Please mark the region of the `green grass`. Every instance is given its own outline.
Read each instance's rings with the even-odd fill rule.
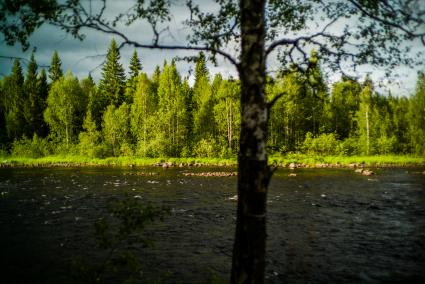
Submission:
[[[64,166],[111,166],[122,167],[133,166],[142,167],[164,162],[169,162],[176,165],[183,164],[187,165],[190,164],[215,165],[222,166],[229,166],[236,165],[236,159],[206,158],[147,158],[125,157],[111,157],[102,159],[96,158],[92,158],[81,156],[73,156],[50,156],[39,158],[13,157],[9,156],[0,158],[0,163],[4,166],[27,167],[33,167]]]
[[[406,166],[425,165],[425,157],[402,155],[388,155],[366,156],[311,156],[303,154],[289,154],[291,155],[279,156],[271,156],[268,161],[273,164],[274,163],[278,165],[287,165],[291,163],[302,164],[311,167],[319,166],[319,164],[338,166],[349,166],[353,164],[369,166]]]
[[[215,158],[156,158],[122,157],[112,157],[101,159],[82,156],[64,156],[59,155],[39,158],[14,157],[8,156],[4,157],[0,157],[0,166],[25,167],[77,166],[98,166],[121,167],[135,166],[137,167],[150,166],[154,164],[165,162],[170,162],[175,165],[184,164],[182,165],[197,164],[216,166],[236,166],[237,162],[236,158],[227,159]],[[291,163],[295,163],[302,166],[315,167],[320,166],[320,164],[344,167],[353,164],[359,164],[367,166],[410,166],[425,165],[425,157],[399,155],[369,156],[311,156],[303,154],[289,154],[287,155],[273,155],[269,157],[269,163],[281,166],[287,166]]]

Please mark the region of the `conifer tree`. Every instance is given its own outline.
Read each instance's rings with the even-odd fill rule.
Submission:
[[[51,63],[49,69],[49,78],[50,78],[52,83],[56,81],[61,77],[63,76],[63,73],[61,67],[62,63],[57,51],[55,50],[53,54],[51,59]]]
[[[206,67],[205,55],[201,52],[197,60],[195,70],[195,81],[193,89],[193,97],[194,105],[193,109],[194,123],[194,130],[195,136],[198,141],[202,139],[209,139],[215,136],[215,127],[213,118],[214,116],[214,100],[212,90],[210,83],[209,73]]]
[[[186,114],[184,120],[186,127],[186,132],[185,145],[182,154],[182,156],[186,157],[191,155],[193,148],[194,139],[193,118],[193,104],[194,106],[193,97],[193,92],[189,85],[188,78],[185,78],[183,82],[182,88],[182,92],[184,99],[185,97],[185,102]]]
[[[142,69],[142,66],[136,50],[134,50],[132,56],[130,60],[130,64],[129,69],[130,69],[129,76],[130,74],[130,79],[133,79],[137,77]]]
[[[10,76],[6,77],[3,84],[3,95],[2,104],[4,115],[5,125],[5,129],[9,142],[17,138],[21,138],[24,133],[25,119],[23,115],[23,108],[25,100],[23,86],[24,82],[24,78],[20,61],[16,59],[14,62]]]
[[[42,69],[39,75],[37,85],[38,96],[37,97],[39,101],[39,107],[35,115],[35,133],[40,137],[46,137],[48,134],[48,128],[44,120],[43,114],[46,107],[47,102],[46,101],[48,96],[49,86],[47,81],[47,77],[46,73],[44,69]]]
[[[132,104],[134,99],[133,97],[137,87],[137,80],[139,73],[142,68],[138,55],[136,50],[134,50],[133,54],[130,60],[130,64],[129,68],[130,70],[129,75],[129,79],[127,80],[125,94],[125,100],[128,104]]]
[[[39,97],[38,86],[38,74],[37,72],[38,66],[35,60],[34,53],[32,53],[27,69],[24,85],[25,98],[24,107],[24,115],[26,122],[26,124],[24,132],[27,136],[32,137],[38,127],[37,122],[37,118],[40,113],[43,113],[43,100]]]
[[[97,129],[96,123],[93,119],[92,114],[90,109],[88,109],[82,125],[84,131],[80,132],[79,137],[79,142],[80,154],[84,155],[88,155],[90,157],[97,157],[102,154],[99,148],[99,145],[101,141],[101,133]]]
[[[152,89],[156,94],[158,90],[159,83],[161,72],[160,66],[157,65],[155,68],[151,78],[152,88]]]
[[[115,40],[113,38],[108,50],[105,63],[102,69],[102,76],[101,80],[99,84],[99,91],[102,97],[103,103],[103,111],[107,105],[112,104],[116,106],[121,105],[124,100],[125,82],[125,73],[123,68],[119,61],[120,59],[120,54]]]
[[[206,65],[206,61],[205,54],[202,52],[200,52],[198,58],[196,62],[195,71],[195,83],[193,88],[196,89],[197,89],[199,83],[202,77],[208,77],[209,75],[208,69],[207,69]]]
[[[321,68],[317,51],[313,50],[310,55],[309,66],[307,73],[308,96],[304,100],[306,104],[307,112],[304,116],[308,119],[308,123],[306,131],[311,132],[314,137],[322,132],[324,132],[327,125],[327,118],[325,112],[325,107],[328,102],[328,92],[326,84]]]

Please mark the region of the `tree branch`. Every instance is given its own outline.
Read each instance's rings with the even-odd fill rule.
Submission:
[[[370,18],[385,25],[390,26],[396,28],[405,33],[409,36],[412,37],[420,37],[425,46],[425,44],[424,40],[425,32],[423,33],[415,33],[407,29],[403,26],[394,22],[388,20],[375,15],[369,12],[365,9],[357,1],[351,0],[347,0],[354,6],[365,15]],[[411,18],[411,20],[413,20],[419,24],[420,25],[425,23],[425,19],[417,19]],[[387,7],[392,7],[389,3],[385,3]]]
[[[272,108],[280,98],[281,98],[286,94],[287,94],[286,90],[285,92],[283,92],[275,96],[272,100],[267,103],[267,109],[270,111]]]

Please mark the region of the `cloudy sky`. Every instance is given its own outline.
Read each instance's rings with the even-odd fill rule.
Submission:
[[[45,24],[31,36],[30,41],[31,46],[36,48],[35,56],[39,66],[49,66],[53,50],[57,50],[62,61],[63,71],[71,71],[80,78],[84,78],[90,72],[96,81],[100,79],[101,65],[112,37],[103,33],[95,31],[84,31],[86,37],[84,41],[77,40],[55,27]],[[389,80],[384,76],[384,71],[368,66],[360,67],[356,75],[363,77],[368,72],[377,83],[378,90],[385,93],[390,89],[394,95],[409,95],[414,91],[416,78],[419,68],[409,68],[401,66],[394,71],[395,77]],[[137,49],[145,72],[151,75],[156,65],[162,65],[164,60],[170,61],[173,57],[195,55],[195,53],[186,51],[169,51]],[[188,30],[182,26],[181,22],[188,16],[185,7],[182,5],[175,8],[170,26],[170,31],[163,34],[161,43],[185,45],[184,40]],[[147,24],[137,23],[129,27],[119,27],[128,37],[142,43],[151,43],[152,37],[151,29]],[[225,77],[237,77],[236,69],[228,62],[219,58],[218,66],[209,63],[209,69],[211,74],[220,73]],[[13,47],[7,45],[0,39],[0,56],[29,58],[32,50],[31,48],[23,54],[20,44]],[[125,10],[129,7],[129,0],[123,1],[109,1],[106,14],[112,15]],[[194,69],[194,64],[181,61],[176,64],[182,76],[188,76],[193,81],[190,71]],[[9,74],[12,66],[12,60],[7,58],[0,58],[0,76]],[[121,62],[127,70],[129,60],[134,48],[127,46],[121,50]],[[330,85],[340,78],[340,74],[328,72],[326,77]],[[267,62],[269,69],[274,70],[280,68],[277,60],[273,58]],[[217,8],[209,0],[201,7],[205,10]],[[28,61],[22,60],[21,62],[25,68]],[[424,48],[419,46],[416,48]]]

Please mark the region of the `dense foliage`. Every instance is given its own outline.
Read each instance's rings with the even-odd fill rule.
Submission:
[[[154,157],[231,157],[237,154],[240,126],[239,81],[232,79],[224,79],[218,74],[212,78],[207,69],[205,56],[201,53],[196,63],[194,86],[190,87],[187,78],[182,78],[173,61],[157,68],[151,77],[141,71],[142,67],[138,54],[134,51],[129,68],[129,78],[125,79],[125,71],[119,61],[120,57],[115,41],[112,40],[98,87],[90,76],[80,80],[69,72],[63,75],[60,58],[56,51],[53,53],[51,66],[48,71],[50,83],[43,68],[40,73],[33,55],[24,77],[20,62],[16,60],[9,76],[2,77],[0,92],[0,141],[2,149],[16,156],[39,157],[51,154],[79,154],[92,157],[125,156]],[[329,91],[320,67],[318,55],[313,52],[310,58],[313,67],[307,72],[286,69],[274,78],[269,78],[266,92],[270,100],[279,95],[284,94],[273,107],[269,121],[269,135],[268,148],[275,153],[299,152],[316,155],[348,155],[407,154],[425,155],[425,124],[424,120],[425,84],[425,74],[419,74],[415,93],[410,97],[378,94],[374,89],[373,83],[368,77],[362,82],[342,77]]]

